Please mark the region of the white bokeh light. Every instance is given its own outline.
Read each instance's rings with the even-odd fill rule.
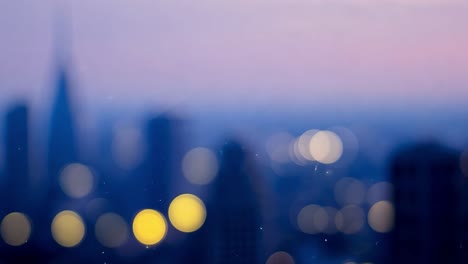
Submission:
[[[198,147],[189,151],[184,157],[182,163],[182,168],[183,174],[188,181],[194,184],[202,185],[210,183],[214,179],[218,172],[219,164],[218,166],[218,161],[214,153],[210,149]]]
[[[354,205],[350,205],[343,208],[337,212],[335,219],[336,226],[338,230],[346,234],[354,234],[359,232],[363,228],[365,221],[365,215],[363,210],[359,207]]]
[[[315,160],[311,153],[310,148],[310,142],[313,137],[320,130],[312,129],[303,133],[297,140],[297,147],[298,151],[302,158],[310,161],[314,161]]]
[[[328,216],[327,211],[323,208],[319,206],[314,204],[310,204],[301,209],[297,217],[297,224],[300,230],[305,233],[310,234],[314,234],[322,232],[327,229],[328,223]]]
[[[393,229],[394,223],[394,207],[391,202],[385,201],[381,201],[374,204],[371,208],[368,213],[368,222],[370,227],[375,231],[381,233],[385,233],[389,232]]]
[[[307,164],[307,160],[301,155],[299,147],[299,139],[301,138],[296,138],[291,141],[289,147],[289,157],[291,161],[297,165],[302,166],[306,165]]]
[[[309,145],[310,153],[313,159],[321,163],[326,164],[331,164],[339,160],[343,152],[343,144],[340,138],[335,132],[329,131],[323,130],[325,131],[320,131],[314,134],[310,140]]]
[[[94,186],[94,176],[90,168],[82,164],[77,163],[73,163],[66,166],[62,171],[59,179],[61,187],[65,194],[72,198],[80,198],[84,197],[89,194],[92,190]]]

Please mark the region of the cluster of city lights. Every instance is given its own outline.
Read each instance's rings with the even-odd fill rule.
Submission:
[[[190,194],[182,194],[173,199],[168,209],[169,222],[178,230],[185,233],[193,232],[197,230],[204,224],[206,216],[206,209],[204,203],[197,196]],[[149,246],[160,243],[165,237],[168,228],[165,216],[161,213],[152,209],[144,209],[137,213],[133,220],[132,231],[137,241],[144,245]],[[57,213],[51,224],[51,233],[54,240],[60,245],[64,247],[74,247],[80,244],[84,237],[86,232],[86,226],[81,216],[76,212],[68,210]],[[130,232],[124,219],[117,214],[109,212],[101,215],[96,221],[94,231],[97,240],[104,246],[110,248],[114,248],[122,246],[127,240]],[[6,243],[12,246],[20,246],[28,242],[32,232],[32,223],[28,216],[23,213],[17,212],[13,212],[4,217],[1,223],[1,236]]]
[[[389,232],[393,229],[394,221],[394,207],[390,200],[392,184],[385,182],[380,182],[372,185],[366,193],[366,188],[363,183],[356,179],[348,177],[339,180],[335,186],[335,201],[343,207],[339,210],[330,206],[323,207],[316,204],[309,204],[303,207],[298,213],[296,219],[297,227],[303,232],[309,234],[315,234],[319,233],[332,234],[339,231],[345,234],[356,234],[362,230],[366,221],[366,215],[361,205],[366,199],[370,207],[367,214],[367,221],[372,230],[379,233],[385,233]]]
[[[126,169],[133,169],[142,162],[145,150],[144,136],[136,124],[129,124],[125,122],[121,122],[114,128],[112,150],[112,156],[115,163],[119,168]],[[204,147],[197,147],[188,151],[183,158],[181,166],[184,177],[192,184],[197,185],[205,185],[210,183],[216,176],[219,168],[217,157],[213,151]]]
[[[193,194],[182,194],[173,199],[169,207],[167,215],[170,222],[174,228],[182,232],[188,233],[196,231],[204,224],[206,216],[206,209],[202,200]],[[210,183],[215,177],[218,171],[218,161],[214,153],[210,149],[199,147],[187,152],[182,163],[182,169],[185,177],[191,184],[202,185]],[[72,199],[78,199],[88,196],[95,188],[97,179],[93,170],[89,167],[80,163],[72,163],[65,166],[61,171],[59,177],[59,184],[63,192]],[[166,218],[162,213],[152,209],[144,209],[137,213],[133,220],[132,231],[135,238],[141,243],[148,246],[158,244],[165,238],[168,226]],[[86,234],[86,227],[83,219],[77,212],[66,210],[56,214],[51,224],[51,233],[54,240],[63,247],[74,247],[80,244]],[[94,231],[97,240],[104,246],[110,248],[116,248],[122,246],[128,239],[130,231],[124,218],[115,213],[108,212],[99,216],[96,221]],[[12,246],[20,246],[27,242],[31,235],[32,229],[32,222],[26,214],[19,212],[14,212],[6,215],[1,223],[1,235],[5,242]],[[131,126],[125,126],[126,129],[118,129],[125,135],[116,135],[114,140],[119,141],[122,146],[115,149],[114,158],[122,167],[131,168],[140,160],[129,160],[128,156],[118,149],[126,149],[140,140],[139,132]],[[122,141],[122,138],[128,138],[131,134],[132,142]],[[135,147],[135,152],[139,152],[140,148]]]
[[[348,176],[336,181],[333,192],[337,207],[320,205],[311,203],[304,205],[297,211],[294,224],[305,234],[333,234],[339,232],[349,235],[359,233],[366,223],[374,231],[380,233],[390,232],[394,225],[394,207],[390,200],[392,185],[387,182],[376,183],[368,188],[362,181]],[[123,217],[113,212],[106,212],[97,217],[94,227],[94,234],[97,241],[106,248],[117,248],[122,246],[129,240],[131,233],[141,245],[152,246],[160,243],[165,239],[169,224],[179,231],[185,233],[194,232],[203,226],[206,218],[206,209],[202,200],[193,194],[183,194],[176,197],[171,201],[166,215],[154,209],[144,209],[136,213],[130,227]],[[313,129],[305,132],[296,138],[287,133],[278,133],[267,140],[266,149],[272,161],[280,163],[293,162],[299,165],[315,162],[326,165],[333,164],[342,158],[345,142],[339,134],[329,130],[317,130]],[[205,185],[211,183],[218,173],[219,163],[214,152],[208,148],[197,147],[188,151],[183,158],[181,165],[182,172],[187,181],[195,185]],[[51,234],[56,243],[64,247],[76,247],[82,242],[88,230],[82,217],[76,211],[67,210],[57,213],[51,222]],[[80,163],[73,163],[64,167],[59,176],[59,184],[63,192],[72,199],[79,199],[85,197],[93,191],[96,185],[97,178],[92,168]],[[142,153],[141,132],[129,126],[119,129],[120,133],[115,135],[114,141],[118,142],[113,151],[113,158],[123,168],[134,168],[143,158],[125,154],[125,149],[133,149],[133,153]],[[5,216],[1,222],[0,233],[6,244],[13,246],[20,246],[27,243],[32,233],[32,221],[25,213],[14,212]],[[286,251],[278,251],[267,257],[266,264],[282,263],[295,264],[294,258]],[[363,205],[366,201],[368,205],[367,215]]]
[[[266,143],[266,149],[268,154],[272,160],[278,163],[285,163],[291,161],[301,166],[313,161],[323,164],[332,164],[338,161],[343,156],[343,140],[338,134],[330,130],[322,130],[312,129],[305,132],[296,138],[286,132],[282,132],[274,135],[269,138]],[[344,128],[339,128],[347,134],[353,134]]]
[[[394,208],[391,202],[392,184],[387,182],[374,183],[368,190],[362,181],[349,177],[344,177],[336,181],[334,188],[334,196],[336,203],[340,208],[336,208],[332,206],[321,206],[313,203],[304,205],[296,212],[293,224],[306,234],[316,234],[320,233],[331,234],[338,232],[346,234],[356,234],[362,230],[367,220],[369,227],[377,233],[387,233],[393,229],[394,221]],[[303,166],[311,162],[328,165],[338,162],[343,156],[346,146],[348,153],[357,152],[358,144],[356,136],[347,128],[337,127],[333,131],[312,129],[306,131],[299,136],[295,137],[285,132],[278,133],[270,137],[266,143],[266,151],[272,161],[280,164],[290,162]],[[366,215],[363,205],[366,199],[370,207]]]

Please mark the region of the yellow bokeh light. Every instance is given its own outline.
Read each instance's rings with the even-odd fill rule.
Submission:
[[[21,213],[15,212],[9,214],[5,216],[1,223],[1,235],[4,241],[8,244],[12,246],[19,246],[27,242],[30,236],[31,232],[31,225],[29,220],[27,216]]]
[[[63,211],[56,215],[52,222],[51,228],[52,230],[52,235],[55,241],[59,244],[64,247],[73,247],[79,244],[82,240],[85,234],[85,226],[81,217],[76,213],[72,211]]]
[[[111,248],[115,248],[121,246],[125,243],[128,238],[128,228],[126,223],[124,219],[120,216],[116,214],[112,213],[106,213],[101,215],[96,222],[95,229],[95,234],[98,241],[104,246]]]
[[[163,240],[166,234],[167,230],[167,224],[165,219],[163,215],[157,211],[150,209],[144,209],[138,213],[135,217],[133,221],[133,232],[136,239],[141,243],[145,245],[154,245],[158,243]]]
[[[392,204],[388,201],[381,201],[374,204],[371,208],[368,213],[368,221],[371,228],[377,232],[384,233],[388,232],[392,230],[394,225],[394,208]]]
[[[206,210],[204,205],[202,201],[197,197],[191,194],[182,194],[175,198],[171,203],[169,207],[169,218],[173,226],[180,231],[185,232],[193,232],[197,230],[204,224],[206,216]]]

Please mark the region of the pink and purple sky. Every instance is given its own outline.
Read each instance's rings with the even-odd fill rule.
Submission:
[[[72,74],[76,82],[75,92],[83,105],[134,105],[157,104],[167,107],[222,108],[299,108],[335,106],[356,107],[404,106],[413,105],[461,106],[468,100],[468,1],[464,0],[182,0],[125,0],[69,0],[65,10],[69,15],[73,62]],[[0,105],[25,97],[34,105],[39,105],[51,96],[55,68],[53,51],[57,1],[22,1],[0,1]]]

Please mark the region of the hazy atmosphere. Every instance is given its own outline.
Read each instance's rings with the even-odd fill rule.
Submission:
[[[387,107],[425,106],[429,104],[443,108],[464,103],[468,95],[468,30],[468,2],[461,0],[301,0],[283,1],[275,0],[129,1],[26,1],[0,1],[0,76],[1,102],[26,96],[36,105],[51,95],[48,88],[53,81],[56,68],[54,46],[58,39],[65,38],[69,55],[72,59],[71,76],[77,80],[75,92],[84,105],[128,104],[137,105],[156,102],[165,107],[183,107],[232,109],[240,105],[251,108],[284,108],[337,107],[344,104],[345,108],[367,107],[376,108],[384,101]]]
[[[468,264],[468,0],[91,0],[0,0],[0,263],[79,264],[85,263],[252,264]]]

